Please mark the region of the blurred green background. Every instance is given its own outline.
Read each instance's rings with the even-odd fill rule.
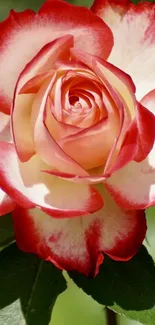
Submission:
[[[96,302],[89,296],[88,296],[80,289],[64,274],[66,278],[68,283],[68,287],[66,291],[61,294],[58,298],[54,308],[51,320],[51,325],[106,325],[106,315],[104,307]],[[37,10],[43,1],[44,0],[0,0],[0,20],[2,20],[7,16],[10,9],[14,9],[18,11],[21,11],[25,9],[30,8]],[[147,234],[147,239],[145,243],[149,252],[155,260],[155,235],[154,237],[155,229],[155,208],[151,208],[147,210],[148,229]],[[140,323],[129,320],[121,316],[117,315],[117,325],[136,325],[140,324]],[[91,0],[70,0],[69,2],[76,4],[90,7],[93,1]]]

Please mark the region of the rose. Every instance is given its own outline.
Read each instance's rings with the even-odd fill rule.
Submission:
[[[9,18],[1,24],[1,71],[2,77],[0,82],[1,106],[3,113],[8,114],[11,105],[12,143],[5,140],[0,142],[0,164],[1,188],[18,205],[13,213],[17,244],[25,251],[36,253],[44,259],[51,261],[60,268],[71,270],[75,269],[86,274],[98,272],[98,267],[103,262],[103,252],[116,260],[128,260],[137,252],[145,236],[146,228],[144,209],[154,204],[153,184],[154,170],[151,165],[155,135],[155,122],[151,107],[151,101],[154,97],[154,92],[146,96],[146,92],[152,90],[151,78],[147,68],[147,88],[138,84],[137,80],[143,82],[142,75],[136,75],[135,67],[139,73],[138,66],[141,62],[138,53],[147,58],[148,40],[144,36],[145,27],[148,35],[152,21],[148,14],[154,11],[154,4],[141,4],[137,7],[127,1],[113,2],[96,0],[92,8],[93,14],[89,9],[73,6],[61,1],[45,1],[38,14],[28,10],[22,13],[11,12]],[[130,72],[130,65],[122,66],[127,56],[123,57],[126,47],[131,50],[128,61],[135,65],[130,77],[126,72]],[[131,46],[135,35],[132,30],[133,24],[142,29],[141,34],[137,31],[136,47]],[[137,23],[144,16],[147,20],[147,24],[142,26]],[[149,59],[154,50],[154,40],[149,48]],[[135,95],[135,86],[131,76],[136,83],[138,94]],[[129,39],[129,48],[125,41]],[[106,19],[107,26],[101,18]],[[121,37],[121,52],[119,34]]]

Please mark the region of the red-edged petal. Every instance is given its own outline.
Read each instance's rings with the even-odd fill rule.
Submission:
[[[1,188],[0,191],[0,216],[4,215],[12,211],[13,211],[14,207],[15,209],[16,204]]]
[[[151,206],[155,205],[155,145],[147,157],[144,161],[139,163],[135,162],[131,162],[124,167],[113,174],[106,182],[106,186],[108,190],[114,198],[118,205],[125,209],[145,209]]]
[[[49,72],[43,72],[45,73],[38,74],[27,81],[21,89],[20,88],[19,94],[30,94],[37,93],[40,88],[43,84],[45,82],[50,78],[52,78],[54,71],[52,70],[47,71]]]
[[[133,159],[137,161],[141,161],[146,158],[148,154],[152,148],[154,142],[155,136],[155,120],[153,114],[139,103],[136,103],[134,93],[134,84],[129,76],[119,69],[99,58],[91,56],[88,54],[84,54],[84,52],[82,57],[82,51],[76,51],[71,48],[71,52],[74,57],[86,64],[98,74],[101,78],[106,77],[108,82],[115,88],[125,104],[124,110],[125,116],[130,114],[132,118],[136,118],[133,128],[133,123],[128,127],[129,121],[126,122],[124,128],[124,132],[122,132],[122,136],[126,136],[120,150],[119,155],[115,164],[109,169],[108,169],[106,165],[105,170],[106,174],[109,174],[113,171],[119,168]],[[137,135],[134,142],[133,137],[131,133],[134,129],[135,136],[137,128]],[[127,146],[131,144],[132,141],[132,150],[128,152]]]
[[[30,208],[38,206],[49,214],[55,217],[70,217],[80,215],[85,215],[99,210],[103,205],[103,199],[94,187],[83,184],[77,184],[65,181],[51,175],[47,175],[40,171],[49,169],[50,167],[41,161],[38,156],[33,156],[27,163],[21,163],[18,159],[14,147],[10,143],[0,142],[0,166],[1,188],[13,199],[22,206],[26,208]]]
[[[9,141],[11,140],[10,127],[10,116],[7,115],[2,112],[0,112],[0,141]],[[0,190],[0,216],[4,215],[10,212],[14,209],[15,205],[15,204],[9,196],[1,189]]]
[[[113,39],[112,34],[108,26],[98,17],[92,13],[89,9],[71,5],[61,1],[54,0],[49,2],[45,2],[39,12],[37,14],[31,10],[27,10],[21,13],[17,13],[12,11],[7,19],[0,23],[0,70],[3,77],[0,80],[0,99],[2,112],[9,114],[13,93],[18,76],[25,66],[43,46],[57,38],[67,34],[72,34],[75,38],[76,47],[83,48],[88,52],[97,53],[106,58],[109,54],[113,45]]]
[[[103,171],[94,176],[82,176],[84,177],[64,173],[57,171],[48,171],[46,172],[57,176],[61,178],[70,180],[79,183],[98,183],[103,181],[113,173],[123,167],[127,164],[132,160],[139,162],[145,159],[151,150],[153,146],[155,138],[155,119],[152,113],[150,112],[139,103],[137,105],[137,119],[135,118],[131,123],[128,128],[126,132],[125,137],[118,155],[111,167],[103,173]],[[151,92],[150,97],[150,104],[154,110],[155,111],[153,96],[155,97],[155,92]],[[149,95],[144,99],[144,103],[148,103],[149,99]]]
[[[138,143],[138,147],[136,156],[134,160],[138,162],[139,162],[145,159],[148,155],[152,148],[154,144],[155,138],[155,117],[151,111],[145,108],[142,104],[138,103],[137,108],[137,119],[138,137],[137,141]]]
[[[136,116],[129,126],[129,127],[126,132],[124,140],[117,158],[115,162],[106,174],[106,176],[110,175],[114,172],[121,168],[132,160],[139,162],[143,161],[148,155],[150,152],[154,144],[155,138],[155,118],[151,111],[145,108],[141,103],[137,103],[136,112]]]
[[[114,198],[117,203],[122,207],[126,209],[144,209],[151,206],[155,204],[155,143],[152,149],[144,160],[138,163],[139,160],[131,162],[121,169],[116,172],[106,181],[106,185],[108,189]],[[153,91],[148,94],[142,99],[142,104],[148,108],[146,109],[141,105],[139,105],[139,113],[140,117],[138,125],[140,129],[139,138],[137,138],[138,152],[137,156],[141,157],[141,153],[143,154],[147,154],[148,145],[152,145],[155,139],[155,135],[153,135],[155,129],[154,124],[154,118],[151,112],[155,112],[154,106],[155,98],[155,91]],[[149,116],[148,111],[150,114]]]
[[[10,127],[10,116],[7,115],[2,112],[0,112],[0,141],[9,141],[11,140]],[[15,205],[15,204],[9,196],[1,189],[0,190],[0,216],[3,215],[4,215],[10,212],[14,209]]]
[[[36,14],[31,10],[26,10],[21,13],[16,13],[12,10],[10,13],[9,17],[0,23],[0,70],[3,77],[0,81],[0,97],[1,109],[4,113],[9,114],[11,106],[11,102],[14,90],[15,84],[17,80],[19,74],[23,69],[26,63],[28,62],[27,59],[29,60],[29,54],[32,59],[31,53],[35,51],[31,48],[29,49],[24,45],[25,39],[19,34],[20,30],[25,29],[25,33],[27,34],[26,38],[28,39],[28,31],[26,26],[30,26]],[[21,48],[20,51],[24,51],[20,56],[20,61],[19,59],[19,44],[21,44]],[[23,54],[25,54],[25,59],[23,55]],[[15,65],[15,59],[17,60]]]
[[[74,174],[62,172],[61,171],[49,170],[44,170],[42,171],[48,174],[53,175],[54,175],[62,179],[73,182],[77,183],[90,184],[95,184],[103,182],[105,179],[106,178],[102,175],[96,176],[90,176],[92,175],[86,176],[79,176]]]
[[[138,130],[137,126],[136,119],[134,119],[129,126],[129,127],[126,131],[126,133],[120,150],[114,162],[111,166],[106,172],[105,170],[105,178],[106,178],[121,168],[135,158],[136,155],[139,148],[138,145]]]
[[[75,40],[75,47],[83,50],[89,53],[98,55],[106,59],[109,55],[111,51],[113,44],[113,36],[108,26],[98,17],[91,12],[88,8],[74,5],[74,6],[66,2],[59,0],[51,0],[49,1],[45,1],[40,10],[39,15],[45,19],[48,15],[48,18],[51,24],[53,24],[53,31],[56,27],[56,33],[59,29],[62,35],[68,33],[73,35]]]
[[[145,236],[146,228],[145,216],[143,211],[139,212],[135,211],[130,212],[121,210],[114,202],[105,190],[101,190],[105,200],[105,205],[103,209],[96,213],[83,218],[65,219],[55,219],[48,216],[40,210],[37,209],[25,210],[20,207],[17,208],[13,214],[15,234],[19,248],[27,252],[35,253],[44,259],[53,262],[56,266],[66,270],[76,270],[87,275],[98,272],[98,262],[102,263],[101,252],[105,253],[115,260],[125,261],[130,259],[139,249]]]
[[[73,47],[74,40],[72,35],[65,34],[64,36],[57,38],[51,42],[50,42],[43,47],[41,49],[33,58],[24,68],[21,73],[18,79],[18,92],[19,90],[21,94],[22,92],[21,86],[22,87],[28,81],[32,78],[40,74],[47,72],[47,73],[54,68],[55,63],[59,60],[68,60],[70,56],[70,48]]]
[[[154,88],[154,83],[155,67],[154,63],[155,41],[154,33],[155,31],[155,4],[151,2],[141,2],[138,4],[134,4],[130,1],[124,0],[95,0],[91,10],[106,22],[113,32],[114,38],[114,47],[108,60],[132,76],[136,86],[138,100],[142,98],[145,94]]]
[[[66,35],[55,40],[44,46],[29,63],[28,63],[19,76],[16,86],[13,100],[12,117],[12,124],[13,136],[17,152],[19,157],[21,161],[27,161],[35,152],[34,143],[33,143],[31,119],[32,104],[35,97],[35,95],[31,94],[25,94],[24,90],[27,89],[27,80],[32,87],[37,79],[36,75],[47,72],[52,68],[57,59],[67,59],[69,56],[70,47],[73,45],[73,37],[70,35]],[[44,74],[45,80],[43,78],[42,82],[48,79],[48,80],[52,79],[52,71],[49,75]],[[40,83],[42,77],[38,76]],[[33,77],[36,80],[31,81]],[[34,92],[34,88],[32,92]]]
[[[155,116],[155,89],[153,89],[153,90],[143,97],[141,101],[141,104],[149,109],[149,111],[153,113]]]

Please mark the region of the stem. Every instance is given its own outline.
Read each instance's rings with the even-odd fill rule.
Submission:
[[[116,313],[106,307],[105,310],[106,311],[107,325],[117,325],[117,317]]]

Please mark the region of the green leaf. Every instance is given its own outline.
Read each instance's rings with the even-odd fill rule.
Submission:
[[[42,261],[34,255],[21,252],[17,247],[15,243],[11,245],[0,253],[0,288],[1,292],[0,297],[0,320],[0,324],[11,325],[21,325],[25,324],[30,325],[48,325],[50,321],[52,309],[56,300],[58,295],[66,289],[66,283],[61,271],[56,268],[52,263]]]
[[[4,246],[9,244],[10,243],[14,240],[14,236],[13,223],[12,219],[11,214],[6,214],[8,215],[0,216],[0,249]]]
[[[111,309],[127,317],[148,325],[155,325],[155,266],[151,257],[148,253],[145,247],[142,247],[138,254],[128,262],[117,262],[112,260],[106,256],[102,266],[101,265],[99,274],[94,278],[89,278],[71,271],[69,274],[70,276],[78,286],[84,290],[89,295],[90,295],[99,303],[107,306]]]

